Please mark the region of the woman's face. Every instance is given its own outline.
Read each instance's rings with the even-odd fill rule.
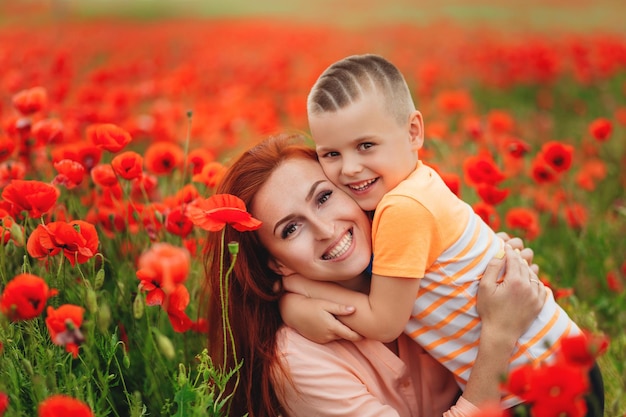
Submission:
[[[352,279],[361,273],[368,265],[371,255],[370,223],[366,215],[353,200],[329,181],[316,161],[300,159],[291,159],[285,161],[275,169],[267,181],[258,191],[250,210],[252,215],[263,222],[258,232],[261,241],[275,260],[275,267],[282,276],[297,273],[307,278],[322,281],[342,281]]]

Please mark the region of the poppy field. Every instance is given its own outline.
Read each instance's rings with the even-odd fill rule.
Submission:
[[[541,278],[554,292],[558,301],[591,337],[605,380],[607,416],[626,416],[626,127],[626,32],[615,29],[587,30],[572,28],[521,30],[486,25],[472,26],[449,21],[351,26],[266,18],[120,18],[79,16],[46,3],[0,4],[1,16],[21,15],[21,19],[0,18],[0,416],[89,416],[200,415],[223,416],[230,397],[223,388],[237,370],[223,369],[206,355],[206,323],[202,316],[203,244],[208,233],[219,233],[224,224],[206,221],[202,213],[222,207],[241,209],[235,202],[211,199],[216,186],[234,156],[271,134],[286,131],[307,131],[306,96],[318,75],[331,63],[347,55],[370,52],[383,55],[402,70],[424,119],[426,136],[421,158],[439,171],[449,187],[476,210],[493,229],[523,238],[534,251]],[[573,380],[564,373],[551,372],[554,379],[529,393],[542,407],[537,416],[580,415],[571,396],[543,401]]]

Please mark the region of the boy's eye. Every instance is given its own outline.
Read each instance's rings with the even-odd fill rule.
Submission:
[[[359,150],[366,150],[374,146],[374,144],[370,142],[366,142],[359,144],[358,147]]]

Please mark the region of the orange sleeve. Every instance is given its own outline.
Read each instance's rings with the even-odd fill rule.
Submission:
[[[378,275],[395,277],[422,278],[426,270],[444,249],[442,237],[436,220],[432,213],[419,202],[410,197],[399,195],[387,195],[377,208],[372,227],[374,261],[373,262],[373,273]]]

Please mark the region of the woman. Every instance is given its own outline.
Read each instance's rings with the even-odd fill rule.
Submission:
[[[291,416],[331,415],[366,416],[418,416],[441,415],[455,403],[458,391],[452,376],[427,355],[407,354],[407,350],[420,348],[402,337],[389,347],[371,340],[356,341],[340,340],[321,345],[309,341],[284,325],[279,310],[281,272],[295,272],[311,279],[334,281],[349,287],[367,291],[367,279],[362,273],[371,257],[369,220],[356,204],[327,180],[316,160],[315,152],[306,146],[302,138],[282,136],[269,139],[245,153],[233,164],[216,192],[232,194],[242,199],[252,215],[264,223],[258,231],[241,233],[227,227],[225,241],[239,241],[240,250],[228,290],[230,303],[228,307],[238,357],[243,358],[239,386],[235,393],[231,411],[232,416],[266,417],[281,414]],[[494,260],[482,281],[478,307],[483,323],[478,359],[464,394],[448,413],[452,416],[466,416],[482,401],[499,399],[498,380],[504,371],[515,342],[539,311],[545,296],[545,288],[531,284],[528,270],[514,251],[507,250],[507,280],[501,285],[495,284],[502,261]],[[223,359],[222,321],[219,297],[219,234],[211,234],[207,243],[207,271],[210,355],[217,364]],[[329,306],[330,313],[341,314],[342,306]],[[402,358],[419,357],[415,362],[405,363]],[[233,358],[229,357],[226,362],[234,367]]]

